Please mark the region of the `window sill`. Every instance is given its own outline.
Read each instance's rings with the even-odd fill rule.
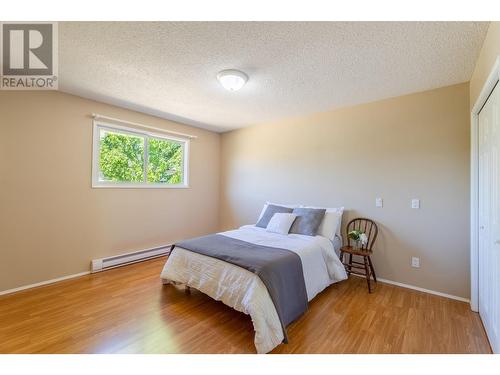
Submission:
[[[188,185],[165,185],[157,184],[159,185],[150,184],[152,185],[132,184],[92,184],[92,189],[102,189],[100,188],[109,189],[187,189],[191,187]]]

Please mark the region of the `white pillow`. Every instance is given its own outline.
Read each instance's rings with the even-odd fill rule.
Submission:
[[[297,215],[290,213],[275,213],[272,217],[267,226],[266,231],[280,234],[287,235],[293,223],[297,216]]]
[[[273,205],[285,207],[290,208],[297,208],[301,206],[297,204],[284,204],[267,201],[264,205],[262,210],[256,222],[257,222],[261,219],[265,212],[268,206],[269,205]]]
[[[342,215],[343,215],[344,207],[335,208],[315,207],[311,207],[301,206],[307,208],[325,208],[326,212],[324,217],[318,229],[317,234],[327,238],[333,241],[336,235],[340,235]]]

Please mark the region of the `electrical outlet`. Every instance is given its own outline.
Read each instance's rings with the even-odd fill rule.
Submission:
[[[420,258],[416,257],[412,257],[411,260],[411,267],[416,268],[420,268]]]
[[[379,208],[383,207],[383,199],[381,198],[376,198],[375,203],[376,207],[380,207]]]
[[[418,199],[412,199],[411,202],[411,208],[415,209],[419,209],[420,207],[420,200]]]

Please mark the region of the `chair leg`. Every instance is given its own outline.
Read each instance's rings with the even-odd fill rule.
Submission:
[[[367,256],[363,256],[364,261],[364,265],[366,277],[368,288],[369,293],[371,293],[370,275],[370,270],[368,262]]]
[[[349,263],[348,263],[350,267],[349,266],[349,270],[347,270],[347,274],[349,278],[351,272],[350,271],[352,268],[353,255],[351,254],[349,254]]]
[[[371,271],[372,274],[375,282],[377,282],[377,280],[373,265],[371,259],[370,255],[369,257],[368,255],[368,260]]]

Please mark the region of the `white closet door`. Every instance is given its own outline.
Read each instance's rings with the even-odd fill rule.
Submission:
[[[497,85],[479,114],[479,243],[479,312],[488,335],[493,351],[500,354],[500,182],[500,84]]]

